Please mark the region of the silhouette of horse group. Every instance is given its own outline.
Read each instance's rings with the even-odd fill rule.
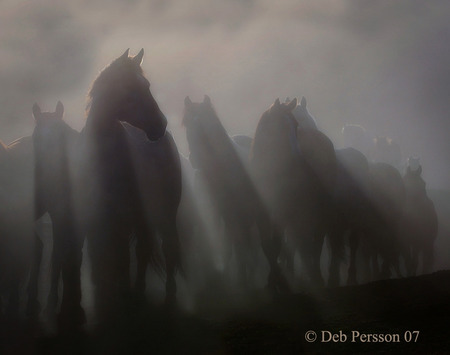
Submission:
[[[63,292],[58,319],[60,326],[79,327],[86,319],[81,303],[82,292],[80,271],[83,245],[86,238],[90,260],[96,312],[103,321],[131,302],[145,300],[146,272],[149,265],[165,278],[166,303],[170,306],[176,305],[176,273],[185,271],[186,253],[208,253],[208,241],[215,241],[224,247],[222,258],[225,276],[231,276],[231,261],[234,254],[239,288],[248,287],[254,279],[258,263],[258,252],[263,251],[270,269],[266,285],[274,292],[288,292],[292,285],[285,276],[295,277],[295,259],[298,252],[306,278],[313,285],[322,287],[325,283],[321,268],[321,257],[325,239],[330,247],[328,285],[340,285],[340,267],[346,258],[345,251],[347,235],[350,254],[347,283],[357,283],[357,250],[363,257],[361,271],[367,279],[390,277],[392,269],[402,276],[401,258],[408,275],[417,273],[419,254],[423,254],[423,271],[430,272],[433,255],[433,243],[437,233],[437,219],[433,204],[427,196],[420,166],[409,166],[403,179],[395,166],[386,163],[369,161],[364,153],[354,148],[336,149],[330,139],[318,129],[315,120],[307,110],[305,98],[274,102],[261,116],[253,139],[243,135],[229,137],[207,95],[200,104],[185,98],[183,122],[190,151],[189,162],[180,156],[173,138],[167,130],[167,120],[150,92],[150,85],[141,68],[143,49],[134,57],[127,51],[101,71],[89,90],[86,125],[79,133],[63,121],[64,107],[59,101],[54,112],[42,112],[37,103],[32,108],[36,126],[32,136],[20,139],[7,146],[0,144],[0,290],[7,300],[4,312],[13,316],[19,312],[20,288],[29,273],[27,315],[39,316],[38,288],[43,245],[33,223],[47,212],[52,220],[53,239],[51,285],[46,308],[47,315],[55,315],[58,305],[59,280],[62,275]],[[136,241],[137,272],[133,288],[130,270],[130,245]],[[211,228],[206,227],[201,210],[200,189],[206,197]],[[394,146],[391,141],[379,138],[376,143],[387,149]],[[201,268],[214,268],[214,262],[204,261]],[[185,172],[191,169],[194,177],[189,182]]]

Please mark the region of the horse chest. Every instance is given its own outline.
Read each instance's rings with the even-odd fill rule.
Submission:
[[[94,178],[92,182],[93,184],[88,197],[93,201],[95,205],[118,205],[128,206],[133,198],[133,189],[134,179],[132,162],[126,142],[121,139],[111,139],[102,141],[102,144],[92,147],[96,149],[89,153],[90,159],[89,168],[90,176]]]

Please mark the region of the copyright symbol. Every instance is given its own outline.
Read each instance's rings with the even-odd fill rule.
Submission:
[[[317,339],[317,335],[314,331],[310,330],[305,333],[305,339],[306,341],[311,343],[315,341]]]

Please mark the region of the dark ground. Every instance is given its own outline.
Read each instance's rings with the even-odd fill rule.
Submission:
[[[364,285],[323,290],[313,293],[296,294],[274,298],[260,291],[236,301],[236,296],[212,302],[201,302],[194,316],[181,311],[171,312],[162,307],[148,307],[144,309],[130,306],[104,329],[94,331],[92,326],[82,332],[56,335],[43,330],[43,324],[34,327],[25,322],[12,324],[7,322],[1,323],[1,352],[7,354],[70,354],[74,353],[91,354],[175,353],[179,354],[196,353],[204,354],[263,353],[273,354],[300,353],[363,353],[367,352],[402,353],[450,353],[450,271],[440,271],[433,274],[410,278],[380,281]],[[362,333],[399,334],[400,343],[375,343],[351,342],[351,330]],[[347,335],[346,342],[320,342],[322,331]],[[318,339],[311,343],[306,342],[305,333],[310,330],[318,333]],[[406,331],[420,331],[416,341],[414,333],[409,343],[404,339],[410,334]]]

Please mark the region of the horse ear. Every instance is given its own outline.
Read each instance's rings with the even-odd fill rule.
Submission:
[[[58,101],[58,103],[57,103],[55,112],[58,118],[61,119],[63,118],[64,112],[64,107],[62,103],[60,102],[62,101]]]
[[[209,105],[207,106],[211,106],[211,100],[209,96],[207,95],[205,95],[204,98],[203,103]]]
[[[39,119],[41,114],[41,110],[38,104],[36,103],[35,102],[32,108],[33,116],[35,120],[38,120]]]
[[[120,60],[124,60],[128,58],[129,54],[129,49],[130,51],[129,47],[118,59]]]
[[[272,112],[276,112],[274,111],[279,110],[281,105],[280,102],[279,98],[277,98],[274,103],[270,108],[271,113]]]
[[[295,98],[287,104],[287,107],[289,111],[292,111],[297,105],[297,98]]]
[[[306,103],[307,105],[306,100],[306,98],[303,96],[301,100],[301,107],[305,109],[306,107]]]
[[[133,62],[137,64],[137,65],[141,65],[143,60],[144,51],[143,47],[138,54],[132,58]]]
[[[420,176],[422,172],[422,167],[420,164],[419,167],[417,170],[417,175]]]
[[[187,95],[184,101],[185,107],[190,107],[192,104],[192,102],[190,98],[189,99],[189,95],[188,97]]]

